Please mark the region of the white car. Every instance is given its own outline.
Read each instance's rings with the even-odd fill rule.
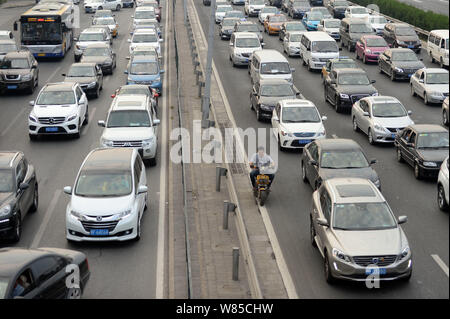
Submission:
[[[124,148],[110,149],[98,148],[89,153],[82,164],[76,178],[74,187],[68,186],[64,187],[64,192],[71,196],[66,208],[66,240],[75,242],[88,241],[114,241],[139,240],[141,236],[141,219],[147,207],[148,192],[145,167],[137,151],[132,148]]]
[[[341,20],[332,18],[330,19],[322,19],[319,24],[318,27],[317,31],[322,31],[327,33],[328,34],[337,41],[341,40],[340,39],[340,28]]]
[[[438,68],[424,68],[419,70],[410,78],[410,83],[411,95],[415,96],[417,95],[423,98],[426,105],[433,103],[437,103],[442,104],[445,98],[449,96],[449,71],[444,69]]]
[[[246,15],[251,16],[258,16],[259,12],[265,7],[265,0],[246,0],[245,3],[244,11]]]
[[[160,43],[163,42],[163,39],[160,39],[155,31],[151,30],[141,29],[137,29],[133,34],[132,38],[127,41],[131,44],[130,45],[129,49],[130,55],[136,47],[141,46],[152,46],[156,48],[158,55],[161,55],[161,48]]]
[[[29,136],[31,140],[36,140],[39,135],[69,134],[79,138],[82,126],[88,123],[88,99],[78,83],[63,82],[61,83],[50,83],[45,85],[38,94],[36,101],[30,101],[30,104],[33,108],[29,115],[28,122]]]
[[[350,6],[346,8],[345,13],[345,18],[364,18],[368,19],[370,15],[370,13],[368,9],[364,7],[360,6]]]
[[[326,116],[321,117],[317,108],[311,101],[302,99],[286,99],[279,101],[273,111],[272,118],[271,120],[273,132],[278,142],[280,150],[283,150],[287,148],[302,148],[309,143],[317,139],[326,138],[326,131],[322,121],[328,120]]]
[[[99,121],[97,125],[105,127],[100,139],[100,145],[103,147],[132,147],[137,149],[142,158],[152,166],[156,165],[158,126],[160,122],[155,116],[151,101],[147,95],[119,95],[115,97],[108,113],[106,121]]]
[[[283,50],[289,57],[294,56],[300,56],[300,43],[301,35],[304,33],[301,31],[289,31],[291,32],[287,32],[283,40]]]
[[[353,104],[351,113],[353,126],[353,130],[356,132],[361,131],[367,135],[370,144],[381,143],[393,143],[397,134],[406,127],[414,124],[413,120],[409,117],[412,113],[411,111],[407,111],[400,101],[397,98],[388,96],[377,96],[375,97],[366,97]]]
[[[123,5],[121,0],[85,0],[84,3],[84,8],[86,13],[93,13],[97,10],[110,9],[108,10],[119,11],[123,6]]]
[[[218,5],[216,10],[215,13],[215,20],[216,24],[217,24],[221,23],[227,11],[233,11],[233,9],[231,5]]]
[[[153,7],[139,7],[135,9],[134,15],[130,16],[133,18],[133,27],[135,27],[137,23],[138,24],[146,23],[157,22],[157,19],[155,11]]]
[[[231,35],[229,46],[230,46],[229,55],[230,53],[230,60],[234,66],[239,65],[248,65],[250,57],[254,51],[258,50],[262,50],[262,48],[265,44],[260,42],[258,35],[254,33],[248,32],[236,32]]]
[[[371,15],[367,18],[368,20],[368,22],[376,33],[378,35],[382,36],[385,25],[388,23],[387,19],[383,16],[375,15]]]
[[[265,19],[270,15],[276,14],[279,12],[278,8],[277,8],[273,6],[266,6],[259,12],[258,17],[258,19],[261,24],[264,24]]]
[[[440,170],[438,177],[438,197],[437,195],[438,204],[439,208],[443,211],[444,211],[448,212],[449,206],[449,158],[447,155],[447,157],[442,164]]]
[[[112,40],[112,37],[107,27],[93,27],[86,29],[81,32],[79,38],[74,38],[75,43],[74,52],[74,56],[75,62],[79,62],[83,53],[88,46],[92,44],[100,43],[111,44]]]
[[[94,26],[104,26],[108,27],[108,29],[112,37],[114,37],[114,38],[118,36],[118,29],[119,27],[114,17],[99,17],[93,19],[92,24]]]

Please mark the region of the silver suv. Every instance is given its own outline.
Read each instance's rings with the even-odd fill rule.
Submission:
[[[354,178],[336,178],[325,181],[319,189],[313,193],[313,201],[310,214],[310,233],[312,245],[318,248],[324,260],[324,272],[327,283],[331,283],[338,279],[358,281],[365,281],[376,276],[379,280],[410,279],[412,272],[412,256],[407,239],[400,225],[407,221],[407,216],[400,216],[397,220],[382,194],[372,182],[366,179]]]

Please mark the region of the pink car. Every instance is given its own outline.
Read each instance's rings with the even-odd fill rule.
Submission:
[[[371,62],[378,62],[379,57],[385,50],[389,49],[387,42],[382,37],[374,35],[364,35],[357,41],[355,50],[357,59],[361,58],[364,63]]]

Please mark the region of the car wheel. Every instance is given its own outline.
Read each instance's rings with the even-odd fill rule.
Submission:
[[[262,121],[262,119],[261,112],[259,107],[256,107],[256,118],[258,121]]]
[[[134,239],[135,241],[139,241],[141,237],[141,222],[139,217],[138,216],[137,227],[136,225],[137,229],[137,233],[135,238]]]
[[[116,10],[116,11],[120,11],[121,10],[121,6],[119,5],[117,5]]]
[[[311,244],[313,247],[317,247],[317,245],[315,239],[316,234],[314,229],[313,222],[312,218],[310,216],[310,238]]]
[[[428,99],[428,97],[425,91],[424,94],[424,101],[425,105],[429,105],[430,103]]]
[[[308,60],[307,65],[307,69],[309,72],[313,72],[312,71],[309,60]]]
[[[30,86],[27,91],[27,93],[31,95],[32,93],[33,95],[36,86],[35,83],[35,81],[33,80]]]
[[[395,81],[395,75],[394,70],[391,70],[390,77],[391,81]]]
[[[155,157],[148,160],[149,167],[150,166],[156,166],[157,162],[156,155],[155,153]]]
[[[22,223],[21,216],[20,212],[18,212],[16,218],[16,225],[14,229],[14,233],[11,239],[12,239],[13,242],[17,243],[20,239],[22,232]]]
[[[359,130],[358,123],[357,125],[356,119],[357,118],[353,117],[353,130],[356,132],[360,131]]]
[[[302,179],[304,183],[308,183],[308,178],[306,172],[306,168],[304,163],[302,160]]]
[[[96,9],[98,10],[103,10],[103,7],[101,6]]]
[[[438,186],[438,193],[437,195],[438,205],[441,211],[448,211],[449,207],[448,203],[446,201],[445,196],[445,192],[444,188],[440,183]]]
[[[441,68],[444,68],[444,63],[442,57],[440,59],[440,63],[439,63]]]
[[[33,197],[33,201],[31,206],[29,212],[36,212],[38,208],[39,199],[38,190],[38,184],[36,183]]]
[[[411,91],[410,89],[411,95],[411,96],[415,97],[417,95],[412,84],[410,86]]]
[[[431,52],[429,52],[429,56],[430,56],[431,63],[435,63],[435,61],[434,57],[433,57]]]
[[[422,178],[422,174],[419,166],[416,162],[414,165],[414,175],[416,179],[420,180]]]
[[[369,128],[368,132],[368,136],[369,144],[373,145],[377,142],[374,139],[373,134],[370,128]]]
[[[285,150],[286,149],[282,146],[281,142],[281,138],[282,137],[278,136],[278,147],[280,151],[284,152]]]
[[[396,151],[397,156],[397,160],[399,163],[403,163],[404,161],[400,148],[397,148],[397,153]]]
[[[442,121],[444,125],[449,125],[449,120],[447,114],[447,113],[444,109],[442,116]]]
[[[337,113],[341,113],[342,109],[340,105],[339,97],[336,95],[335,97],[334,106]]]
[[[87,107],[86,111],[85,118],[83,122],[83,125],[87,125],[89,122],[89,110]],[[97,92],[98,94],[98,89]],[[98,98],[98,95],[97,96]]]
[[[79,139],[81,135],[80,132],[81,134],[81,120],[79,120],[78,125],[78,132],[74,134],[74,138],[76,139]]]
[[[65,299],[81,299],[81,293],[82,295],[81,288],[68,288],[66,292],[66,295]]]
[[[327,254],[325,251],[324,266],[324,272],[325,278],[327,283],[331,284],[335,282],[335,278],[333,276],[331,272],[331,269],[328,258]]]

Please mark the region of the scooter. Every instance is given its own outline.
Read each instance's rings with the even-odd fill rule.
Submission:
[[[268,175],[269,173],[269,168],[268,166],[264,166],[259,168],[259,173],[256,177],[254,192],[254,195],[256,199],[260,206],[264,206],[265,203],[269,195],[270,191],[270,179]],[[253,170],[256,166],[250,166]]]

